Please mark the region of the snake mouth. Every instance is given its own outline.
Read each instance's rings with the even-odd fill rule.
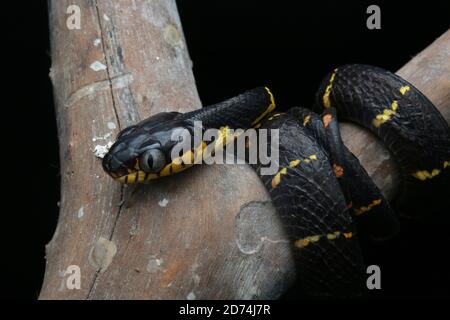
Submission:
[[[115,180],[123,184],[146,183],[145,182],[156,179],[158,178],[158,174],[154,173],[147,173],[141,170],[131,172],[125,175],[124,175],[117,177],[113,177]]]

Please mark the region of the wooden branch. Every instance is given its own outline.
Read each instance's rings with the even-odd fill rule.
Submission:
[[[292,281],[295,275],[288,245],[266,191],[250,167],[234,165],[199,166],[173,177],[134,187],[121,187],[102,171],[101,162],[94,154],[96,146],[104,146],[113,140],[119,130],[141,119],[162,111],[175,110],[184,112],[200,106],[188,54],[174,0],[125,2],[121,1],[76,1],[81,8],[82,30],[68,30],[66,26],[66,9],[75,1],[51,0],[50,13],[52,66],[50,75],[53,83],[57,115],[61,165],[61,194],[60,217],[54,237],[46,247],[47,266],[40,299],[130,299],[277,298]],[[424,76],[412,75],[407,66],[402,73],[447,111],[450,103],[447,91],[430,93],[431,86],[425,86],[425,76],[435,88],[447,80],[449,68],[448,49],[450,31],[412,61],[412,68]],[[82,288],[69,290],[65,271],[71,265],[80,266]],[[436,65],[447,73],[429,72],[430,66]],[[351,146],[353,139],[345,139],[353,150],[366,141]],[[366,149],[359,153],[360,157],[372,151]]]

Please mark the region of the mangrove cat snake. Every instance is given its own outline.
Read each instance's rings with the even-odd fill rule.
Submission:
[[[292,250],[298,270],[300,286],[306,294],[314,296],[352,296],[361,294],[365,285],[365,271],[356,229],[378,239],[389,238],[398,230],[397,218],[390,206],[354,155],[342,143],[336,117],[354,122],[370,130],[382,140],[397,161],[402,173],[404,190],[413,189],[423,190],[423,186],[448,187],[450,179],[450,129],[443,117],[430,101],[412,85],[395,74],[376,67],[364,65],[344,65],[326,76],[319,89],[313,111],[295,106],[284,113],[275,113],[274,97],[268,88],[257,88],[220,103],[187,113],[169,112],[159,113],[121,131],[103,161],[103,169],[120,183],[141,183],[179,172],[192,165],[185,159],[192,158],[195,151],[202,150],[207,143],[203,142],[178,158],[172,160],[171,151],[179,142],[170,138],[175,130],[186,129],[193,135],[194,121],[201,121],[202,129],[217,128],[223,136],[211,143],[219,144],[233,140],[225,136],[228,128],[261,128],[279,130],[279,169],[274,175],[259,175],[268,191],[292,243]],[[257,163],[252,166],[260,174],[261,165]]]

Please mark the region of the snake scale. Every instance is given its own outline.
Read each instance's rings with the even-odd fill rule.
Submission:
[[[277,129],[279,133],[279,170],[273,175],[261,175],[262,163],[252,164],[268,191],[292,244],[292,250],[299,273],[299,285],[306,295],[324,297],[360,296],[365,287],[364,266],[358,236],[361,232],[375,239],[386,239],[396,234],[400,225],[396,214],[357,159],[342,143],[337,118],[352,121],[372,131],[389,149],[401,169],[403,195],[428,188],[448,188],[450,179],[450,129],[444,118],[430,101],[415,87],[395,74],[377,67],[356,64],[341,66],[326,76],[319,87],[315,103],[311,109],[294,107],[283,113],[276,113],[274,97],[268,88],[263,87],[250,90],[225,101],[187,113],[169,112],[157,114],[120,132],[115,143],[103,159],[103,169],[120,183],[143,183],[184,170],[192,165],[189,161],[197,151],[211,144],[225,144],[232,140],[227,135],[227,129]],[[171,138],[175,130],[183,129],[193,136],[195,121],[201,121],[202,129],[217,128],[222,134],[221,139],[192,146],[192,150],[173,160],[171,152],[180,141]]]

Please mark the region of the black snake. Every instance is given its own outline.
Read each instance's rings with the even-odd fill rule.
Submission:
[[[336,116],[357,123],[375,133],[386,145],[398,163],[402,174],[404,192],[432,187],[448,187],[450,179],[450,129],[444,118],[427,98],[412,85],[395,74],[379,68],[365,65],[344,65],[326,76],[317,93],[316,103],[311,110],[295,107],[284,113],[276,113],[274,97],[268,88],[257,88],[220,103],[186,113],[171,112],[156,114],[137,124],[122,130],[103,161],[103,169],[120,183],[142,183],[178,172],[191,166],[192,159],[209,145],[220,146],[231,142],[237,137],[228,135],[228,129],[279,129],[279,169],[274,175],[260,175],[292,241],[292,248],[299,271],[300,285],[306,294],[314,296],[353,296],[361,294],[365,284],[363,262],[356,231],[364,232],[378,239],[388,238],[398,231],[397,216],[357,159],[342,143]],[[188,134],[194,135],[194,121],[201,121],[202,129],[219,128],[220,137],[212,142],[203,140],[199,145],[193,145],[191,150],[173,159],[170,152],[182,141],[172,139],[175,130],[187,129]],[[252,165],[259,174],[264,165],[257,163]]]

